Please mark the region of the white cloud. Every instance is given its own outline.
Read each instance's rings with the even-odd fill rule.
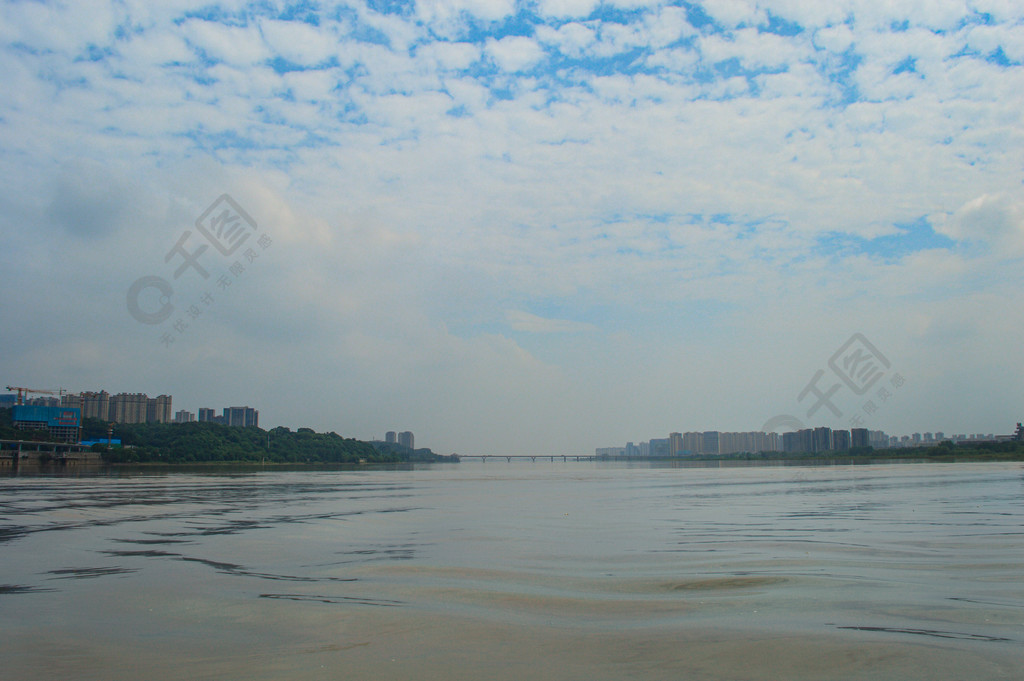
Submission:
[[[845,53],[854,43],[855,36],[850,27],[845,25],[830,25],[817,30],[814,34],[814,44],[819,48],[839,54]]]
[[[1013,22],[1024,19],[1024,10],[1019,3],[1012,0],[970,0],[967,5],[975,11],[987,14],[992,15],[995,20],[1001,22]]]
[[[254,26],[241,27],[229,26],[198,19],[194,19],[184,22],[181,34],[193,45],[211,58],[239,67],[247,67],[267,59],[271,56],[258,29]]]
[[[599,4],[599,0],[538,0],[538,10],[542,16],[557,17],[588,17]]]
[[[593,55],[599,57],[610,57],[646,44],[646,35],[643,27],[636,25],[626,25],[609,22],[602,24],[598,32],[598,41],[592,49]]]
[[[726,38],[716,35],[703,38],[699,41],[700,50],[703,58],[711,64],[734,58],[739,59],[744,67],[750,69],[777,69],[792,64],[799,64],[811,56],[805,46],[800,42],[771,34],[760,33],[757,29],[742,29],[735,31]]]
[[[914,356],[913,341],[929,344],[907,369],[937,394],[943,377],[926,378],[927,368],[1011,347],[1009,328],[1021,319],[1020,101],[1024,71],[977,59],[1000,45],[1012,59],[1020,27],[1001,18],[1016,7],[995,8],[993,25],[934,32],[948,22],[949,4],[772,3],[772,13],[806,27],[798,36],[776,36],[734,27],[725,35],[697,32],[680,8],[656,5],[621,22],[582,19],[588,4],[543,9],[581,20],[542,23],[525,13],[516,21],[534,24],[532,37],[494,34],[495,24],[516,10],[512,3],[421,2],[412,18],[356,8],[357,20],[323,17],[319,27],[268,18],[270,10],[238,1],[222,15],[248,18],[246,27],[183,17],[181,7],[148,5],[98,12],[81,26],[38,5],[8,3],[2,8],[0,66],[9,87],[0,109],[0,182],[3,282],[27,293],[5,303],[4,369],[37,372],[42,383],[64,384],[63,372],[90,389],[111,380],[124,390],[174,391],[183,406],[217,391],[251,394],[269,421],[323,427],[368,437],[399,419],[435,436],[438,448],[471,451],[481,439],[502,435],[462,416],[508,409],[510,431],[528,426],[535,441],[572,449],[589,422],[601,421],[602,437],[649,437],[686,427],[751,428],[778,411],[770,396],[794,382],[791,398],[854,326],[897,356]],[[128,282],[161,268],[174,239],[223,191],[241,201],[275,242],[171,349],[127,315],[123,303]],[[895,235],[924,216],[957,247],[902,244]],[[764,20],[763,5],[720,3],[711,8],[723,22],[748,25]],[[368,387],[312,416],[293,405],[336,391],[339,380]],[[710,66],[733,57],[744,67],[780,73],[725,79]],[[970,320],[1003,315],[997,340],[986,340],[979,324],[942,325],[967,313]],[[338,67],[278,73],[269,65],[276,57],[308,66],[337,56]],[[679,384],[684,380],[708,397],[679,415]],[[387,44],[354,38],[356,21],[379,28]],[[893,253],[874,252],[871,238],[893,237]],[[126,12],[133,18],[131,38],[114,35]],[[759,373],[768,347],[780,365]],[[606,396],[644,394],[634,407]],[[891,17],[909,19],[908,30],[891,30]],[[956,353],[944,349],[937,339],[956,336]],[[910,56],[917,73],[893,73]],[[555,309],[557,320],[525,311]],[[1005,397],[1015,386],[985,386]],[[895,427],[912,421],[893,412]],[[585,406],[569,414],[559,404]]]
[[[809,30],[841,24],[853,13],[851,5],[857,4],[849,1],[831,2],[809,2],[805,0],[773,0],[771,8],[772,13],[788,21],[793,22],[804,28]]]
[[[696,35],[698,30],[688,22],[686,12],[682,7],[660,7],[657,12],[653,12],[646,16],[647,43],[650,47],[659,49],[670,45],[680,40]]]
[[[417,51],[417,57],[433,61],[437,67],[443,70],[462,70],[466,69],[478,60],[481,54],[480,48],[476,44],[465,42],[438,42],[422,46]]]
[[[49,5],[44,3],[27,2],[23,3],[3,3],[0,33],[5,42],[17,42],[39,49],[77,56],[91,45],[106,45],[112,38],[119,12],[110,4],[68,3],[63,6]]]
[[[300,71],[288,73],[282,77],[283,85],[291,91],[297,99],[306,101],[325,102],[334,98],[333,91],[338,84],[337,75],[330,70],[318,70],[314,71]]]
[[[486,49],[488,54],[502,71],[509,73],[513,73],[527,70],[541,60],[544,55],[543,49],[534,39],[518,36],[511,36],[496,40],[489,40]]]
[[[560,26],[557,30],[547,26],[540,26],[537,30],[537,39],[544,44],[553,45],[562,53],[570,57],[581,57],[596,40],[595,32],[586,25],[576,22],[570,22]]]
[[[954,239],[965,241],[981,241],[987,243],[999,257],[1024,255],[1024,202],[1018,197],[1003,193],[994,195],[986,194],[973,199],[961,206],[946,220],[937,221],[936,228],[941,232]]]
[[[1015,62],[1024,61],[1024,24],[988,26],[977,26],[970,29],[967,35],[967,47],[987,55],[1001,49],[1007,58]]]
[[[728,28],[732,28],[740,25],[751,26],[756,26],[764,22],[766,18],[763,10],[757,9],[757,3],[746,0],[705,0],[702,4],[703,9],[718,23]]]
[[[569,320],[546,318],[520,310],[506,310],[505,316],[508,324],[516,331],[545,334],[554,333],[575,333],[595,330],[595,326],[588,323]]]
[[[139,76],[146,69],[151,69],[164,64],[175,63],[187,63],[195,60],[195,55],[189,47],[183,36],[175,34],[168,30],[154,30],[147,32],[144,38],[129,39],[126,43],[119,46],[118,50],[129,68],[135,67],[139,68]]]
[[[416,4],[416,13],[418,18],[431,26],[434,31],[445,37],[454,36],[463,29],[463,14],[486,21],[497,21],[515,13],[515,0],[418,0]]]
[[[301,65],[312,66],[325,62],[337,52],[338,36],[326,29],[300,22],[288,21],[262,20],[259,24],[259,30],[270,49],[288,61]]]

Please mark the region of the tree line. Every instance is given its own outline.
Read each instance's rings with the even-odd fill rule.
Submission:
[[[319,433],[309,428],[290,429],[282,426],[267,430],[257,427],[237,427],[211,422],[175,423],[114,424],[113,439],[121,439],[121,447],[110,447],[103,443],[92,445],[108,463],[195,463],[218,462],[261,463],[388,463],[414,461],[443,461],[454,459],[436,455],[428,449],[413,450],[395,445],[378,445],[342,436],[334,432]],[[0,439],[49,440],[46,430],[20,430],[13,427],[12,409],[4,408],[0,410]],[[106,440],[110,427],[109,421],[92,418],[83,418],[81,426],[81,440]]]

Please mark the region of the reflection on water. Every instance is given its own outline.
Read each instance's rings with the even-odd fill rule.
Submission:
[[[689,468],[537,461],[506,464],[494,462],[383,470],[130,473],[0,479],[0,649],[7,679],[133,679],[224,678],[271,679],[371,678],[398,679],[967,679],[1015,678],[1024,661],[1024,529],[1021,464]]]

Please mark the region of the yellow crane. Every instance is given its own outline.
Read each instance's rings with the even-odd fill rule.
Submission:
[[[31,393],[51,395],[62,397],[65,395],[72,395],[67,390],[61,389],[57,391],[39,389],[35,389],[13,386],[6,386],[5,389],[9,391],[17,391],[16,405],[23,405],[25,396]]]

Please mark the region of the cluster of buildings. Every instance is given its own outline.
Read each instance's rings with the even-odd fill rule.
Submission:
[[[836,430],[826,427],[818,427],[783,433],[757,431],[747,432],[726,432],[714,431],[671,433],[668,438],[654,439],[636,444],[628,442],[625,447],[602,447],[595,450],[596,456],[606,458],[651,458],[768,452],[811,453],[846,450],[870,447],[877,449],[934,445],[947,440],[956,443],[995,441],[1012,437],[989,434],[956,434],[947,436],[944,432],[915,433],[909,436],[889,436],[884,431],[859,428],[848,430]]]
[[[220,423],[231,426],[258,426],[258,410],[247,406],[241,407],[225,407],[219,415],[214,408],[199,408],[198,414],[181,409],[172,416],[172,396],[162,395],[151,398],[142,393],[122,393],[111,395],[105,391],[95,392],[86,391],[78,395],[64,395],[61,399],[61,407],[80,407],[82,418],[95,418],[114,423],[132,424],[147,423],[183,423],[199,421]]]
[[[62,407],[79,407],[83,418],[94,418],[113,423],[133,424],[146,423],[170,423],[172,399],[171,395],[161,395],[151,398],[142,393],[120,393],[112,395],[105,391],[95,392],[86,391],[77,395],[62,395]]]
[[[414,434],[410,431],[404,431],[396,433],[395,431],[387,431],[385,435],[385,443],[390,444],[396,444],[409,449],[415,449],[414,442]]]
[[[778,433],[754,432],[734,432],[704,431],[702,432],[671,433],[668,438],[661,438],[635,444],[631,442],[624,447],[597,448],[596,452],[597,456],[655,458],[710,454],[725,454],[743,452],[778,451],[780,444]]]
[[[63,394],[58,397],[24,397],[19,403],[17,394],[0,395],[0,407],[26,406],[48,408],[75,409],[79,411],[80,418],[94,418],[113,423],[164,423],[171,422],[171,411],[172,397],[168,395],[161,395],[151,398],[142,393],[125,393],[111,394],[104,391],[96,392],[87,391],[77,394]]]
[[[202,422],[212,422],[230,426],[245,427],[259,425],[259,411],[246,405],[241,407],[224,407],[222,413],[218,415],[215,409],[201,407],[198,411],[198,419],[195,413],[184,410],[176,412],[173,423]]]
[[[82,418],[92,418],[116,424],[209,422],[241,427],[258,426],[259,411],[250,407],[225,407],[220,415],[212,408],[199,408],[198,420],[193,412],[181,410],[172,416],[172,396],[160,395],[152,398],[142,393],[125,393],[111,394],[104,391],[41,397],[26,397],[24,388],[17,394],[0,395],[0,407],[13,407],[13,423],[18,429],[29,430],[46,429],[53,441],[77,442]]]

